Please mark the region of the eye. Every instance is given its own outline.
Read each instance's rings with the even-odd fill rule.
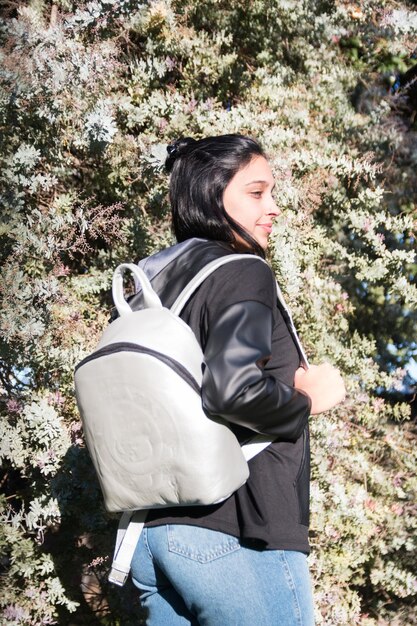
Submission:
[[[262,191],[252,191],[251,194],[253,196],[256,198],[261,198],[262,194]]]

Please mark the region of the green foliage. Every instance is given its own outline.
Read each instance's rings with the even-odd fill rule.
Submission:
[[[53,624],[138,624],[140,612],[132,589],[110,590],[105,581],[115,524],[102,509],[100,491],[85,449],[73,391],[73,367],[91,349],[109,318],[111,271],[120,260],[135,260],[171,243],[166,178],[159,166],[166,144],[176,137],[241,132],[259,136],[269,154],[277,181],[277,202],[284,212],[275,227],[271,258],[312,362],[329,359],[342,368],[349,394],[344,406],[312,419],[313,451],[312,519],[313,569],[318,625],[416,624],[416,434],[407,403],[394,401],[392,392],[401,393],[405,365],[416,350],[417,305],[415,240],[417,185],[414,174],[416,159],[415,105],[406,91],[391,92],[398,73],[411,69],[417,13],[403,2],[364,0],[357,4],[333,0],[254,0],[186,0],[59,2],[32,0],[4,10],[0,28],[0,252],[2,267],[0,282],[0,456],[2,463],[0,604],[4,626]]]

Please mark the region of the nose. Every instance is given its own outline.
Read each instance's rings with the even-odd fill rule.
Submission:
[[[276,217],[280,215],[281,213],[281,209],[278,208],[273,198],[271,198],[271,202],[267,210],[267,214],[272,217]]]

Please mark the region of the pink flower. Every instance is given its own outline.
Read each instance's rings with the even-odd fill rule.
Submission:
[[[63,405],[65,401],[65,397],[61,394],[59,390],[54,393],[51,393],[48,398],[48,403],[54,405],[58,406],[58,407]]]
[[[83,443],[82,432],[82,425],[80,421],[76,422],[73,422],[70,427],[70,434],[72,443],[76,445],[80,445]]]
[[[376,509],[376,503],[373,499],[369,498],[365,500],[364,504],[365,508],[369,509],[371,511],[375,511]]]
[[[404,507],[400,504],[398,503],[396,503],[391,506],[391,511],[397,515],[402,515],[404,511]]]
[[[58,277],[63,276],[67,276],[70,272],[70,268],[69,268],[65,265],[61,263],[59,263],[53,268],[53,272],[54,276]]]
[[[19,413],[22,408],[22,406],[20,402],[14,398],[12,398],[8,400],[6,404],[7,408],[10,413]]]

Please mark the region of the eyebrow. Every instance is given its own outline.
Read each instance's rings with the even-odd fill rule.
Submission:
[[[248,186],[254,184],[258,184],[269,185],[269,182],[264,180],[253,180],[255,181],[250,181],[250,182],[245,184],[244,186]],[[275,182],[272,188],[272,190],[275,188],[276,184]]]

